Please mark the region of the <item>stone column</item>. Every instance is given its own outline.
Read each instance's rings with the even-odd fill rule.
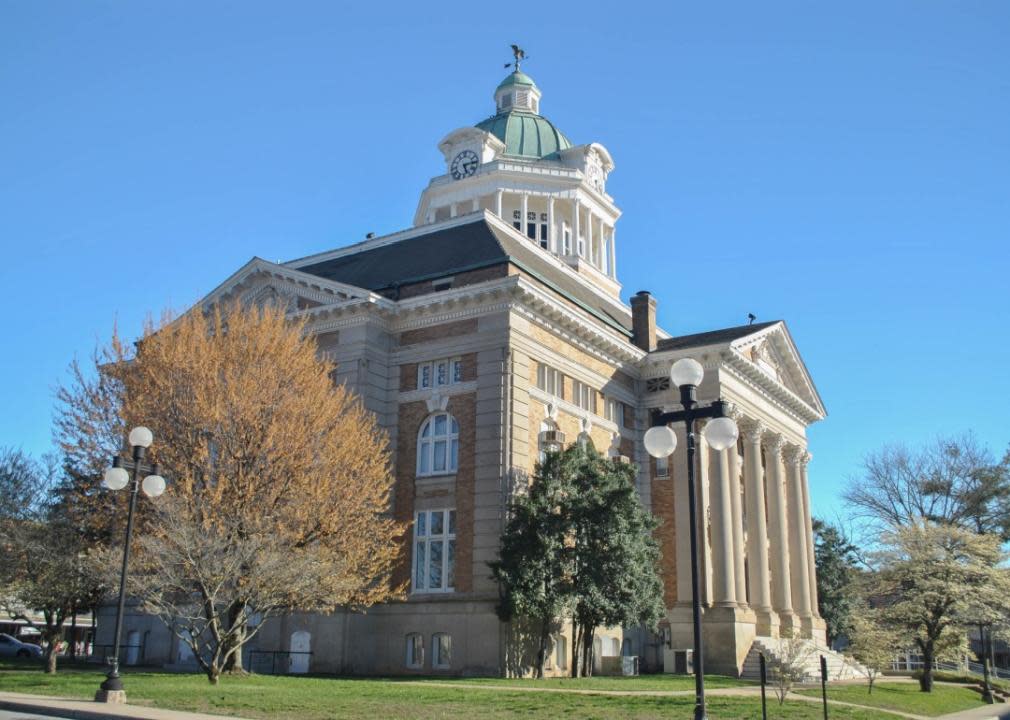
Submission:
[[[528,202],[529,196],[526,192],[522,194],[521,211],[521,220],[520,231],[523,236],[528,236],[527,230],[528,228]]]
[[[806,539],[805,503],[803,497],[803,482],[801,465],[805,450],[796,446],[789,446],[785,454],[787,462],[787,518],[789,533],[791,589],[793,606],[802,624],[805,636],[810,636],[813,617],[810,594],[808,556],[808,543]]]
[[[702,435],[704,421],[695,423],[695,441],[697,522],[701,595],[703,604],[710,605],[713,600],[713,560],[710,539],[711,509],[711,481],[709,455],[711,451]]]
[[[593,221],[594,217],[591,210],[587,208],[586,237],[586,253],[590,263],[595,265],[593,243]]]
[[[549,195],[548,200],[548,248],[553,252],[557,254],[561,254],[561,249],[558,245],[557,239],[558,235],[555,230],[554,199],[554,195]]]
[[[764,477],[762,458],[762,438],[767,428],[757,421],[748,421],[743,424],[745,497],[747,505],[747,549],[750,604],[756,615],[758,635],[771,636],[777,633],[778,619],[772,607],[770,580]]]
[[[818,605],[817,577],[815,547],[813,538],[812,521],[809,496],[809,484],[807,468],[812,456],[808,451],[801,459],[801,485],[803,493],[804,522],[805,526],[804,531],[807,550],[811,610],[815,619],[815,625],[819,625],[816,620],[820,620]]]
[[[580,222],[580,202],[577,197],[573,201],[572,241],[573,245],[572,250],[575,255],[581,255],[579,250]]]
[[[500,217],[498,218],[504,219],[502,214],[503,212],[503,190],[497,190],[495,197],[495,213]]]
[[[747,605],[748,601],[746,584],[743,513],[743,500],[741,490],[741,461],[738,445],[734,444],[727,450],[728,462],[730,473],[730,495],[732,518],[734,569],[735,567],[736,598],[738,603],[743,606]]]
[[[771,569],[772,605],[780,619],[780,632],[787,630],[800,631],[799,623],[793,611],[790,575],[790,562],[788,525],[782,454],[786,441],[779,435],[770,435],[766,450],[766,462],[769,530],[769,549],[771,561]]]
[[[450,203],[450,218],[454,218],[458,216],[458,203]]]
[[[616,278],[616,261],[615,238],[615,228],[611,227],[610,232],[610,256],[609,273],[611,278]]]
[[[733,607],[737,604],[736,589],[736,572],[734,563],[731,488],[731,471],[727,451],[718,451],[710,449],[709,453],[711,462],[710,469],[713,583],[713,605],[719,607]]]

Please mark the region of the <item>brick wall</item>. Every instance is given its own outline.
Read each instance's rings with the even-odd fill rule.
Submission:
[[[400,346],[445,339],[451,337],[476,333],[478,328],[477,318],[448,323],[401,332],[399,342]]]
[[[671,467],[670,477],[656,477],[655,460],[650,458],[649,463],[649,470],[652,481],[651,489],[652,513],[659,518],[660,524],[655,533],[662,556],[660,565],[664,591],[664,599],[666,607],[673,607],[677,600],[677,570],[674,486],[674,473]]]
[[[475,394],[469,393],[451,397],[446,410],[455,417],[460,426],[458,464],[455,480],[455,500],[457,527],[455,558],[455,589],[460,592],[472,591],[472,563],[474,522],[475,428]],[[409,582],[411,569],[414,508],[418,493],[416,483],[416,467],[417,437],[422,423],[430,414],[424,401],[401,403],[398,414],[397,455],[395,472],[394,513],[396,519],[408,525],[399,541],[401,548],[399,561],[393,575],[394,584]],[[444,492],[433,489],[433,493]]]

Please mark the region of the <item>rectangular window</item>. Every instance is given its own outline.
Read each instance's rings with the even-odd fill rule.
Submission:
[[[529,238],[535,240],[536,238],[536,229],[537,227],[535,222],[527,222],[527,228],[526,233]]]
[[[563,227],[563,255],[571,255],[571,231],[567,223]]]
[[[432,661],[433,668],[448,669],[451,665],[451,636],[444,633],[433,634],[432,643],[433,648]]]
[[[580,408],[596,414],[596,391],[590,386],[576,380],[574,383],[574,401]]]
[[[421,511],[415,514],[413,592],[452,592],[454,584],[454,571],[456,524],[456,511],[450,509]]]
[[[520,220],[517,220],[513,221],[513,226],[516,230],[521,232],[522,228],[522,224]]]
[[[605,418],[621,427],[624,427],[624,404],[617,400],[608,397],[605,401]]]
[[[559,371],[543,363],[539,363],[537,373],[537,387],[547,393],[560,397],[563,391],[563,377]]]
[[[549,248],[548,247],[548,226],[545,222],[540,225],[540,246],[545,249]]]
[[[423,667],[423,636],[417,633],[412,633],[407,636],[406,656],[406,664],[408,668],[418,669]]]
[[[418,379],[417,388],[426,389],[454,384],[462,382],[462,360],[459,356],[454,358],[445,358],[425,363],[419,364],[418,369]]]
[[[584,238],[580,236],[577,243],[578,247],[578,255],[581,257],[585,257],[585,242]]]
[[[520,210],[514,210],[513,213],[513,219],[516,220],[521,220],[522,215]]]
[[[669,457],[655,458],[656,476],[659,477],[669,477]]]

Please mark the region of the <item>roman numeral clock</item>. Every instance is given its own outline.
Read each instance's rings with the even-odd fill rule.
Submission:
[[[458,180],[473,175],[476,171],[480,163],[478,155],[472,150],[467,149],[458,153],[452,161],[450,167],[450,171],[453,179]]]

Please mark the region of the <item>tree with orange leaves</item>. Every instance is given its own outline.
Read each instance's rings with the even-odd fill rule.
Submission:
[[[386,436],[354,393],[332,381],[333,365],[319,358],[315,342],[278,307],[231,307],[192,311],[177,320],[150,327],[132,352],[117,336],[97,358],[93,377],[77,370],[73,386],[61,390],[57,435],[79,487],[66,493],[86,509],[109,501],[85,489],[129,426],[146,425],[156,436],[149,459],[160,464],[170,484],[165,496],[146,505],[128,590],[148,612],[156,613],[188,644],[212,683],[225,671],[238,669],[241,649],[267,618],[292,611],[328,612],[340,607],[364,607],[402,594],[389,578],[399,550],[394,538],[403,530],[389,515],[392,480]]]

